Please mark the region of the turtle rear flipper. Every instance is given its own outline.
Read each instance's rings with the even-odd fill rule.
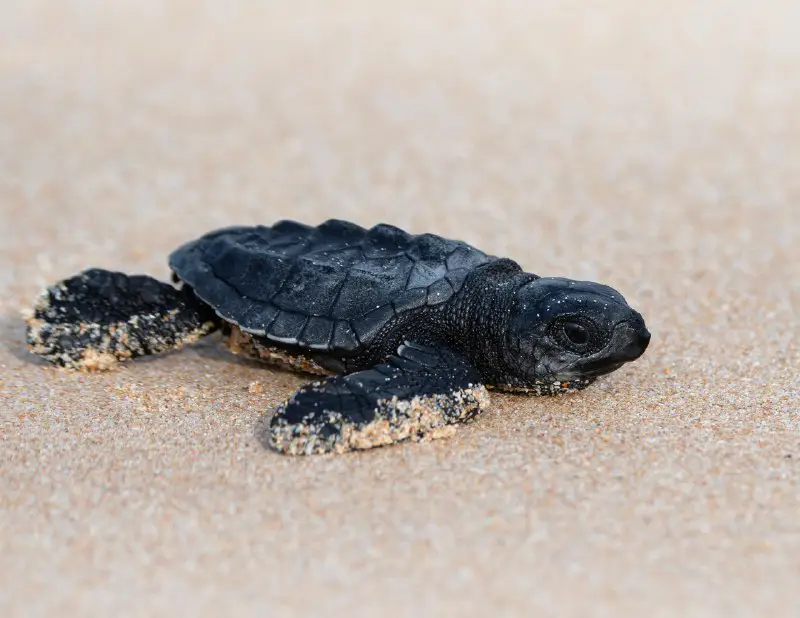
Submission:
[[[216,330],[218,323],[212,308],[197,299],[189,288],[179,289],[145,275],[130,275],[99,269],[90,269],[50,287],[38,298],[31,316],[27,318],[27,340],[31,351],[55,364],[75,369],[94,370],[110,369],[120,361],[178,348]]]
[[[462,357],[447,350],[406,343],[388,362],[360,372],[326,379],[302,387],[284,404],[279,407],[271,422],[268,439],[272,447],[284,453],[295,455],[367,449],[406,440],[414,440],[441,435],[448,426],[469,420],[488,406],[489,399],[478,372]]]

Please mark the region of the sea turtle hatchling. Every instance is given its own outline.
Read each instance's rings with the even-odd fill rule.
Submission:
[[[366,229],[346,221],[330,220],[316,227],[286,220],[271,226],[231,227],[213,231],[176,249],[169,257],[174,286],[147,276],[91,269],[51,286],[41,295],[27,320],[27,338],[31,351],[57,365],[82,370],[107,370],[121,361],[175,349],[220,329],[232,352],[327,378],[305,385],[277,409],[269,425],[268,442],[279,451],[290,454],[341,452],[445,434],[452,424],[469,420],[488,405],[487,388],[537,394],[554,394],[584,387],[642,355],[651,339],[643,319],[616,290],[603,284],[527,274],[512,260],[488,255],[465,243],[429,234],[413,235],[385,223]]]

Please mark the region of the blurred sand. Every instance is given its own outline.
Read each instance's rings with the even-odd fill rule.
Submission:
[[[748,2],[343,1],[225,2],[133,0],[121,2],[4,0],[0,8],[0,335],[0,612],[1,616],[535,616],[800,616],[800,36],[800,5],[796,1]],[[291,459],[264,450],[253,437],[258,417],[304,380],[233,359],[212,339],[180,354],[134,363],[116,374],[83,376],[59,373],[26,355],[20,314],[43,285],[90,265],[166,276],[165,255],[177,244],[217,226],[292,218],[315,223],[333,215],[369,225],[379,221],[464,239],[540,273],[594,279],[616,286],[644,313],[655,338],[645,358],[579,395],[552,399],[495,396],[493,410],[449,440],[338,457]]]

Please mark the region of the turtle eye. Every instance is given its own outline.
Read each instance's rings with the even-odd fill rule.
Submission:
[[[575,322],[566,322],[563,326],[564,334],[569,341],[577,345],[585,345],[589,340],[589,332],[583,325]]]
[[[607,335],[603,331],[600,326],[588,317],[579,315],[580,316],[564,316],[555,320],[550,327],[550,336],[554,343],[563,349],[581,355],[589,354],[603,347],[607,340]]]

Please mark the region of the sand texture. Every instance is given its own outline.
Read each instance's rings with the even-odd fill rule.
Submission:
[[[800,616],[800,42],[797,0],[739,1],[354,0],[273,2],[1,0],[0,30],[0,617],[41,616],[576,616]],[[306,380],[231,354],[215,335],[178,353],[137,361],[107,374],[65,374],[28,355],[20,311],[31,306],[43,286],[91,265],[167,278],[166,256],[175,246],[213,228],[294,218],[316,224],[330,216],[440,233],[516,259],[530,272],[601,281],[617,287],[645,316],[654,338],[644,358],[582,392],[550,399],[496,394],[483,416],[448,438],[337,456],[291,458],[264,449],[257,438],[269,411]]]

